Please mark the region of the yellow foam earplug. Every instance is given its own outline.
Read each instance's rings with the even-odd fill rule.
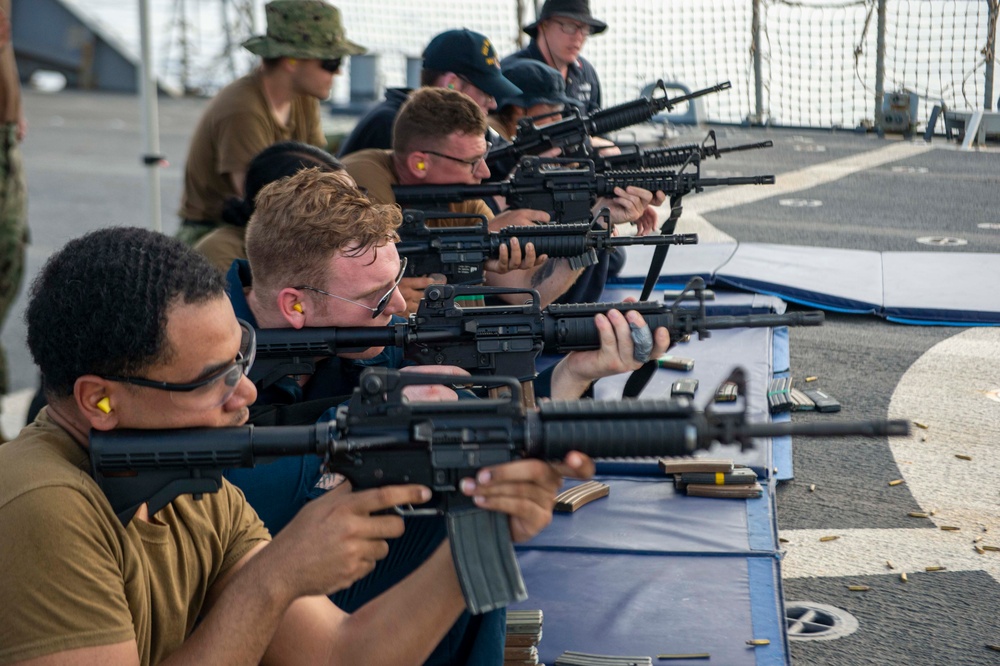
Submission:
[[[110,413],[111,409],[110,402],[108,397],[104,397],[96,403],[97,408],[106,414]]]
[[[416,163],[416,168],[419,170],[424,170],[425,168],[425,163],[422,161]]]
[[[301,314],[304,312],[301,303],[295,303],[292,307],[292,309]]]

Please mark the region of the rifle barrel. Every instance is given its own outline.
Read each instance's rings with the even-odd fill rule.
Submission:
[[[606,245],[611,246],[648,245],[692,245],[698,243],[698,234],[673,234],[671,235],[652,235],[642,236],[612,237],[606,240]]]

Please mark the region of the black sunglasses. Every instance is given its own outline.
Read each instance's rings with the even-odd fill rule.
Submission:
[[[324,59],[320,60],[320,65],[323,70],[332,73],[337,73],[341,68],[343,58],[333,58],[331,59]]]

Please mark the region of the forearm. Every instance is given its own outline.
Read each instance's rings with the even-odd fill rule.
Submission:
[[[446,539],[418,569],[399,583],[346,618],[338,628],[333,643],[331,663],[346,664],[423,664],[464,610],[465,604],[452,561],[449,543]]]
[[[557,364],[553,370],[551,380],[551,392],[550,399],[555,400],[575,400],[581,398],[594,381],[587,377],[581,377],[568,368],[568,364],[565,359]]]
[[[224,590],[192,634],[177,651],[160,664],[167,666],[175,664],[259,664],[286,611],[296,597],[280,578],[281,567],[268,565],[267,547],[245,562],[226,585]]]
[[[351,638],[346,658],[341,661],[346,664],[372,663],[401,664],[406,663],[423,664],[466,607],[453,563],[449,544],[446,539],[421,567],[387,592],[355,612],[345,623],[346,636]],[[368,637],[367,645],[361,644],[355,639],[360,636]]]

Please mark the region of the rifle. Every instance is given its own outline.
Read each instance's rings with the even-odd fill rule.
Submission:
[[[589,221],[598,197],[613,196],[616,187],[636,186],[652,192],[662,191],[672,199],[709,187],[756,184],[775,184],[774,175],[721,178],[702,178],[696,164],[694,172],[660,171],[611,171],[596,173],[593,161],[568,158],[542,158],[525,156],[509,181],[474,185],[441,185],[393,186],[396,201],[401,207],[426,209],[446,208],[447,204],[485,197],[504,196],[510,208],[528,208],[547,212],[552,220],[563,222]]]
[[[711,156],[719,159],[724,154],[773,147],[773,141],[769,140],[761,142],[743,144],[719,148],[714,129],[710,130],[702,144],[687,144],[643,151],[636,145],[628,152],[623,151],[621,155],[594,158],[597,171],[644,169],[656,169],[683,166],[689,162],[700,162]]]
[[[406,357],[420,364],[454,365],[476,374],[507,376],[528,382],[536,376],[535,359],[540,352],[553,353],[600,349],[600,338],[593,317],[610,309],[639,311],[651,329],[666,327],[674,341],[697,332],[699,338],[709,337],[712,330],[748,327],[814,326],[823,324],[825,314],[819,310],[777,314],[756,314],[737,316],[710,316],[706,315],[703,278],[695,277],[671,305],[656,302],[571,304],[553,304],[541,309],[537,292],[521,289],[430,284],[416,312],[406,322],[382,327],[264,329],[257,331],[255,364],[250,368],[250,378],[261,389],[290,374],[313,374],[316,358],[361,351],[372,347],[395,346],[404,348]],[[463,296],[503,294],[522,293],[533,297],[521,305],[461,306]]]
[[[346,476],[356,490],[403,483],[420,483],[432,488],[432,500],[411,512],[445,514],[454,562],[468,609],[476,615],[527,598],[505,515],[479,509],[459,489],[459,482],[481,468],[527,457],[561,461],[573,449],[594,457],[688,455],[715,442],[738,443],[747,449],[755,438],[781,436],[903,435],[909,432],[907,421],[800,423],[746,423],[745,412],[696,412],[688,400],[614,401],[575,401],[544,403],[536,410],[522,408],[519,383],[511,379],[502,380],[510,390],[509,398],[426,403],[404,401],[401,389],[410,384],[451,383],[455,377],[422,375],[372,367],[364,372],[349,404],[340,408],[336,420],[303,426],[209,428],[155,431],[147,430],[91,431],[89,451],[93,475],[124,525],[146,501],[152,516],[179,495],[217,492],[224,469],[268,463],[282,456],[324,455],[329,470]],[[744,384],[743,370],[735,369],[729,380]]]
[[[541,126],[535,125],[532,118],[522,118],[518,124],[517,135],[512,143],[490,150],[486,158],[486,163],[494,177],[504,178],[523,157],[541,153],[552,148],[560,148],[564,156],[588,157],[593,154],[589,136],[606,134],[633,125],[648,121],[658,113],[671,110],[678,104],[712,93],[730,89],[732,84],[728,81],[684,95],[672,98],[667,95],[665,83],[660,79],[655,86],[653,92],[659,90],[663,95],[644,97],[596,112],[590,116],[585,116],[575,107],[568,108],[571,117]]]
[[[492,233],[484,216],[458,213],[427,213],[417,210],[404,210],[402,224],[397,230],[400,240],[395,244],[399,255],[407,258],[406,277],[415,277],[437,274],[444,275],[448,284],[479,284],[483,282],[484,261],[498,258],[500,248],[509,245],[512,238],[517,237],[522,247],[530,242],[538,255],[569,258],[571,267],[579,269],[596,261],[596,252],[611,247],[639,245],[697,244],[697,234],[616,237],[611,235],[610,214],[605,207],[597,216],[605,218],[604,228],[595,222],[559,225],[511,226]],[[469,219],[469,226],[427,226],[426,219],[457,219]]]

